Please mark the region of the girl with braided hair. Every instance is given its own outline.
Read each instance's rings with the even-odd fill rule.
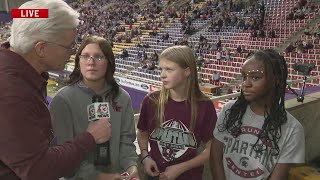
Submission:
[[[291,163],[304,163],[305,149],[304,131],[302,125],[290,114],[285,109],[284,101],[287,75],[287,66],[284,58],[275,51],[270,49],[266,50],[260,50],[248,56],[247,60],[243,64],[241,73],[243,78],[241,94],[238,100],[226,104],[220,113],[218,118],[217,125],[213,133],[214,137],[211,149],[211,168],[214,179],[225,180],[236,180],[249,179],[260,180],[264,179],[277,180],[282,180],[287,179],[288,171]]]

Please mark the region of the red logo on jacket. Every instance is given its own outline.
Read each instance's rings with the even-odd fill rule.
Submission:
[[[118,105],[118,103],[117,102],[113,102],[112,106],[114,111],[117,112],[121,112],[122,107]]]

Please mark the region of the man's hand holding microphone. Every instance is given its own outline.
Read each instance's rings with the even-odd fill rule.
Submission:
[[[89,125],[87,131],[92,134],[94,138],[97,145],[94,160],[94,166],[101,166],[105,167],[109,166],[111,162],[110,157],[110,146],[108,140],[110,139],[111,135],[110,112],[109,107],[109,103],[103,102],[103,98],[97,94],[92,97],[92,104],[88,105],[87,109]],[[137,172],[130,172],[136,170],[132,165],[128,170],[128,171],[121,174],[117,173],[101,173],[97,175],[97,180],[135,180],[139,180],[131,176]],[[129,171],[131,175],[128,173]]]
[[[88,126],[87,131],[88,132],[92,135],[96,143],[97,144],[101,144],[109,140],[111,136],[111,125],[109,121],[109,118],[102,118],[100,119],[95,121],[91,121]]]
[[[87,109],[88,113],[89,128],[91,126],[95,126],[95,124],[101,125],[106,124],[108,129],[102,129],[100,130],[104,130],[108,132],[106,137],[98,137],[96,140],[97,146],[94,159],[94,165],[97,166],[106,166],[110,165],[110,146],[108,141],[111,136],[111,125],[109,120],[110,116],[109,103],[105,102],[103,102],[103,98],[99,95],[94,95],[92,98],[92,104],[88,105]],[[103,135],[103,131],[101,132]]]
[[[101,144],[106,142],[110,139],[111,135],[111,126],[109,118],[110,118],[110,115],[108,103],[104,103],[101,101],[103,101],[102,97],[98,95],[94,95],[92,98],[92,104],[88,105],[87,109],[88,113],[88,118],[89,124],[87,130],[90,134],[94,137],[96,144]]]

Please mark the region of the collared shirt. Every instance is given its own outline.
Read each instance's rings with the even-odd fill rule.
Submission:
[[[95,148],[95,142],[92,136],[86,132],[75,138],[75,139],[60,146],[54,146],[54,137],[52,129],[50,113],[48,112],[46,97],[47,73],[41,75],[21,56],[9,50],[4,49],[0,49],[0,144],[0,179],[9,180],[23,179],[24,180],[54,180],[68,174],[78,166],[87,153]]]

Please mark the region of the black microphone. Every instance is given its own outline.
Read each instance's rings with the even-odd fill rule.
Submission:
[[[105,117],[110,118],[109,103],[105,102],[101,102],[104,100],[103,99],[100,95],[94,95],[92,98],[92,104],[88,105],[87,109],[88,113],[88,121],[94,121]],[[97,166],[106,166],[110,165],[110,146],[109,141],[106,142],[101,144],[97,144],[97,146],[94,155],[94,165]]]

